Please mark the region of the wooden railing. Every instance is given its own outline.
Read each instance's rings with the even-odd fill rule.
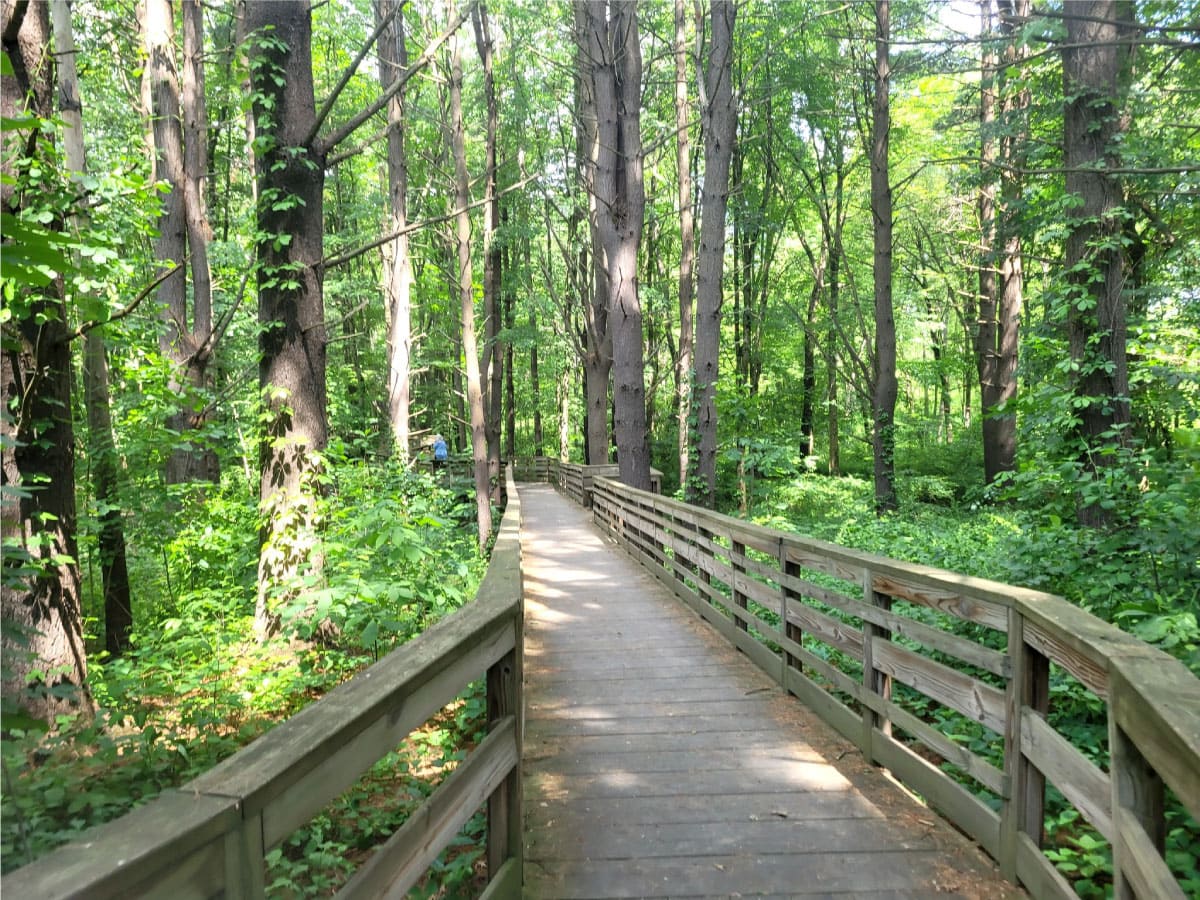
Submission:
[[[586,508],[592,507],[593,482],[599,478],[619,478],[619,468],[618,464],[586,465],[560,462],[556,459],[547,459],[546,476],[535,480],[545,480],[557,486],[560,490],[577,503]],[[651,469],[651,491],[656,494],[661,493],[662,472],[656,469]]]
[[[1006,876],[1024,884],[1035,897],[1075,897],[1074,892],[1043,851],[1047,786],[1051,784],[1112,847],[1116,897],[1183,898],[1186,893],[1164,863],[1164,784],[1196,821],[1200,819],[1200,683],[1181,663],[1053,595],[892,560],[758,526],[625,486],[608,478],[594,478],[589,489],[595,520],[659,578],[770,675],[861,749],[867,760],[885,767],[976,840],[997,860]],[[1097,766],[1055,725],[1050,694],[1052,666],[1057,680],[1072,677],[1090,692],[1107,722],[1108,771]],[[562,466],[566,494],[578,492],[567,466]],[[952,710],[958,725],[939,727]]]
[[[259,898],[265,896],[264,856],[358,780],[361,775],[486,672],[488,735],[387,841],[356,872],[337,897],[403,896],[486,801],[488,885],[484,897],[518,897],[522,881],[521,787],[523,610],[519,536],[520,508],[510,468],[508,475],[508,503],[488,569],[474,602],[452,614],[203,775],[5,877],[0,885],[6,898],[121,898],[146,896],[184,898]]]

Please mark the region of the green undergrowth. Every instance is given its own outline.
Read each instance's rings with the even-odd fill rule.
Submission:
[[[393,463],[334,460],[330,466],[324,538],[325,575],[309,592],[319,618],[332,626],[318,642],[312,616],[286,615],[281,635],[261,645],[254,638],[256,515],[253,493],[232,477],[220,489],[194,496],[184,528],[160,538],[153,552],[135,547],[134,559],[160,561],[158,591],[138,593],[132,651],[115,660],[94,649],[88,679],[99,710],[93,719],[62,717],[47,729],[6,726],[2,748],[3,805],[0,823],[4,871],[10,871],[79,836],[85,829],[116,818],[162,791],[190,780],[471,599],[487,565],[475,547],[473,503],[455,480],[408,472]],[[399,798],[425,796],[477,734],[482,701],[478,689],[466,695],[379,765],[329,810],[271,855],[269,878],[279,882],[279,893],[322,895],[365,841],[385,838],[415,804],[377,800],[373,788]],[[474,849],[460,847],[435,867],[435,886],[470,878],[475,864]],[[135,592],[156,580],[135,562]],[[147,545],[157,536],[141,535]]]

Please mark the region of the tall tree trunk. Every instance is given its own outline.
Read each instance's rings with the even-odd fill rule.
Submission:
[[[387,158],[390,229],[397,236],[383,247],[383,277],[388,329],[387,352],[388,416],[393,447],[404,465],[409,463],[412,336],[411,329],[413,277],[408,235],[402,231],[407,225],[407,195],[408,177],[405,110],[405,89],[401,88],[390,101],[387,108]],[[394,16],[381,35],[379,45],[379,71],[381,86],[386,88],[409,66],[403,12],[394,8],[404,0],[376,0],[374,6],[377,23]]]
[[[533,401],[534,429],[534,455],[544,456],[544,442],[543,423],[540,402],[540,386],[538,348],[538,323],[533,288],[533,271],[531,263],[531,244],[527,230],[523,229],[523,246],[526,295],[528,299],[529,307],[528,319],[530,333],[533,337],[530,349],[530,378]]]
[[[516,413],[514,367],[514,347],[511,338],[504,342],[505,355],[504,404],[504,451],[506,459],[510,461],[516,457]],[[504,327],[510,336],[515,326],[515,300],[513,295],[516,267],[511,250],[506,265],[510,273],[508,290],[501,284],[501,293]]]
[[[450,40],[451,65],[448,86],[449,117],[448,134],[455,166],[455,186],[457,261],[457,273],[462,329],[462,345],[465,364],[478,526],[478,543],[481,551],[486,548],[492,529],[492,520],[489,481],[489,459],[474,312],[473,280],[470,247],[471,229],[469,207],[470,201],[462,102],[462,86],[463,78],[461,42],[457,32]]]
[[[1066,269],[1070,292],[1067,321],[1078,421],[1076,433],[1085,470],[1095,478],[1117,461],[1112,451],[1126,444],[1131,417],[1126,349],[1126,313],[1123,292],[1128,269],[1123,245],[1122,186],[1119,177],[1108,171],[1120,165],[1120,137],[1127,129],[1125,99],[1132,61],[1133,3],[1129,0],[1079,0],[1063,10],[1068,35],[1062,50],[1065,106],[1064,133],[1066,193],[1079,202],[1066,242]],[[1112,515],[1097,503],[1079,503],[1079,523],[1097,527],[1107,525]]]
[[[702,101],[705,141],[705,169],[702,189],[700,243],[697,261],[696,326],[693,402],[697,444],[695,456],[695,477],[687,485],[688,500],[711,508],[715,504],[717,433],[716,389],[718,379],[726,212],[728,200],[730,167],[737,120],[732,84],[733,32],[735,25],[736,5],[728,0],[712,0],[710,7],[711,36],[704,80],[705,96]]]
[[[105,648],[112,657],[119,657],[128,649],[133,620],[118,474],[119,470],[112,427],[109,372],[102,328],[88,330],[84,337],[83,376],[91,480],[99,514],[98,555],[100,562],[104,612]],[[73,177],[81,177],[86,171],[82,116],[69,0],[54,0],[50,5],[58,70],[59,113],[64,123],[64,143],[68,166]]]
[[[592,465],[608,463],[609,459],[610,436],[609,425],[609,384],[612,368],[612,336],[608,324],[608,301],[604,277],[604,251],[598,231],[595,173],[598,155],[600,151],[595,90],[592,78],[593,56],[589,50],[590,37],[588,0],[576,0],[573,7],[576,48],[575,96],[577,177],[588,206],[589,241],[590,253],[581,244],[579,287],[584,326],[582,346],[584,379],[585,462]]]
[[[211,355],[212,322],[211,285],[207,255],[208,227],[205,211],[203,183],[207,173],[207,129],[203,95],[201,11],[195,2],[185,3],[185,78],[182,91],[175,58],[175,23],[170,0],[146,0],[139,8],[147,60],[144,72],[150,104],[148,111],[153,139],[154,178],[167,184],[155,253],[161,264],[190,264],[165,280],[158,290],[165,327],[160,339],[160,351],[173,367],[170,390],[186,399],[208,387],[207,365]],[[168,416],[168,426],[180,442],[167,461],[166,477],[169,484],[218,478],[216,454],[186,442],[186,434],[203,424],[205,413],[196,411],[194,398]],[[191,272],[192,302],[189,316],[187,271]]]
[[[804,338],[800,427],[800,452],[806,458],[811,458],[815,452],[814,399],[816,387],[816,346],[817,336],[814,326],[816,311],[822,291],[827,259],[827,249],[823,244],[820,257],[814,259],[814,281],[804,320]]]
[[[681,486],[688,484],[690,460],[689,454],[692,437],[690,427],[694,338],[693,327],[695,243],[694,224],[694,201],[691,177],[691,153],[689,131],[689,117],[691,106],[688,89],[689,80],[689,56],[686,29],[688,11],[685,0],[674,0],[674,32],[676,156],[681,249],[678,284],[679,342],[675,366],[678,442],[679,477]]]
[[[889,178],[890,82],[890,0],[876,0],[875,76],[871,144],[871,171],[874,253],[875,346],[873,380],[873,439],[875,506],[877,512],[891,511],[899,507],[894,482],[895,411],[898,389],[896,370],[896,335],[892,297],[892,198]]]
[[[829,260],[829,286],[827,294],[827,302],[830,324],[826,337],[826,347],[825,351],[827,379],[826,395],[827,415],[827,463],[828,475],[840,476],[840,412],[837,321],[839,313],[840,287],[840,266],[842,250],[840,241],[834,241]],[[838,194],[840,206],[841,188],[841,173],[839,168]]]
[[[325,160],[311,145],[316,126],[311,57],[311,8],[307,0],[247,1],[241,38],[249,60],[257,188],[258,272],[260,351],[259,379],[264,425],[261,453],[260,509],[262,517],[255,628],[261,639],[278,630],[280,605],[300,592],[302,575],[319,573],[323,567],[318,535],[323,454],[328,440],[326,377],[327,342],[323,298],[323,196]]]
[[[642,66],[636,4],[589,0],[591,74],[598,121],[598,147],[594,177],[598,228],[604,253],[609,329],[612,335],[614,428],[621,481],[632,486],[648,490],[651,486],[646,421],[642,315],[637,282],[638,251],[642,233],[645,201],[640,130],[641,79]]]
[[[6,307],[0,362],[4,415],[0,417],[0,469],[2,476],[3,577],[0,581],[0,645],[3,651],[2,683],[5,698],[35,717],[48,720],[58,713],[91,712],[80,610],[80,572],[77,560],[73,430],[71,418],[71,353],[61,284],[38,285],[17,282]],[[47,3],[2,3],[3,51],[13,70],[1,80],[0,111],[7,123],[29,114],[48,121],[53,115],[53,73]],[[22,182],[33,162],[49,173],[56,165],[48,131],[5,128],[0,208],[18,218],[30,198],[26,192],[42,189]]]
[[[502,399],[505,352],[499,337],[501,326],[502,249],[497,239],[500,222],[500,208],[497,184],[497,146],[499,118],[494,80],[493,45],[485,2],[472,4],[471,11],[477,49],[484,71],[484,90],[487,112],[485,147],[484,250],[485,268],[483,281],[485,328],[485,363],[483,367],[487,454],[493,501],[499,504],[501,437],[503,408]]]

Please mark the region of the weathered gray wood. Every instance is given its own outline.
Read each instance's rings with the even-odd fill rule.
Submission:
[[[515,717],[509,716],[497,724],[484,740],[445,780],[439,787],[358,870],[337,895],[341,900],[387,896],[403,896],[420,878],[442,850],[486,800],[519,765],[518,734]]]
[[[1163,860],[1161,849],[1132,816],[1120,818],[1119,835],[1115,848],[1119,861],[1114,868],[1120,879],[1115,886],[1114,897],[1153,898],[1157,900],[1187,900],[1185,893]]]
[[[1026,833],[1020,832],[1017,836],[1017,864],[1020,883],[1024,885],[1033,897],[1043,900],[1075,900],[1078,896],[1071,886],[1046,857],[1039,846]]]
[[[88,832],[80,839],[50,853],[34,864],[4,875],[3,892],[6,897],[53,898],[118,898],[127,896],[131,885],[144,884],[149,892],[158,886],[176,883],[172,890],[181,889],[176,874],[182,860],[195,856],[209,862],[204,871],[212,883],[201,883],[172,896],[187,897],[208,897],[220,890],[224,879],[224,834],[242,821],[234,800],[166,791],[153,802],[135,810],[122,818],[123,827],[102,826]]]
[[[658,523],[649,537],[642,504],[624,534],[631,555],[614,554],[591,529],[584,514],[535,489],[527,492],[526,564],[528,673],[525,778],[527,838],[526,895],[531,897],[696,895],[901,890],[911,869],[911,892],[933,894],[939,871],[991,872],[987,864],[943,857],[943,839],[965,846],[930,813],[903,797],[844,740],[829,732],[750,664],[753,657],[772,673],[805,680],[806,688],[834,701],[754,638],[754,631],[787,640],[752,612],[758,597],[748,595],[747,632],[733,623],[741,607],[718,586],[757,589],[760,562],[720,542],[741,543],[736,533],[690,534],[677,523]],[[892,827],[882,817],[903,811],[922,820],[920,827]],[[732,691],[717,687],[715,660],[732,670]],[[918,857],[927,839],[937,846],[941,869]],[[713,624],[680,615],[672,591]],[[592,586],[598,583],[621,603],[602,603]],[[889,872],[857,873],[869,858]],[[986,896],[1014,890],[989,879]],[[670,678],[663,686],[643,680],[650,672]],[[712,631],[713,627],[745,652],[737,654]],[[692,559],[710,582],[687,571]],[[770,602],[779,604],[778,587],[771,586]],[[643,560],[653,578],[632,561]],[[788,648],[812,655],[793,641]]]
[[[875,667],[908,686],[982,724],[999,734],[1003,734],[1005,726],[1004,695],[999,690],[956,670],[922,656],[909,649],[890,643],[875,642]]]
[[[1112,787],[1109,777],[1092,763],[1064,737],[1059,734],[1040,716],[1027,709],[1022,709],[1021,732],[1021,752],[1080,812],[1087,821],[1107,839],[1111,840],[1113,835],[1112,807],[1111,802]]]

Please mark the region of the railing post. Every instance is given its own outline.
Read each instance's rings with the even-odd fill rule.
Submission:
[[[1124,823],[1131,819],[1140,825],[1160,855],[1164,853],[1166,833],[1164,811],[1164,789],[1162,780],[1137,747],[1117,722],[1114,708],[1119,699],[1110,695],[1109,706],[1110,775],[1112,791],[1112,834],[1114,900],[1136,900],[1137,895],[1126,874],[1126,870],[1131,867],[1132,848],[1127,846],[1122,833]]]
[[[224,897],[230,900],[261,900],[266,896],[265,885],[265,854],[262,817],[260,813],[242,821],[241,827],[236,827],[225,833],[225,886]]]
[[[516,859],[519,868],[523,867],[523,852],[521,767],[519,762],[487,800],[487,868],[489,880],[495,877],[508,859]],[[522,701],[523,612],[519,606],[514,626],[516,630],[516,646],[488,669],[486,679],[489,728],[510,714],[516,718],[515,737],[517,744],[517,760],[521,759],[523,730]]]
[[[790,601],[800,597],[785,584],[781,582],[781,622],[784,636],[798,645],[802,645],[803,633],[801,627],[789,621]],[[781,538],[778,557],[781,574],[785,577],[800,575],[800,566],[788,560],[786,547]],[[803,672],[803,664],[800,658],[793,655],[785,647],[783,655],[783,679],[781,683],[786,687],[788,670],[793,669],[798,672]]]
[[[743,610],[748,610],[748,601],[746,595],[737,588],[737,575],[745,573],[745,566],[733,558],[737,555],[745,556],[745,545],[735,540],[731,537],[730,541],[731,545],[730,559],[731,567],[734,573],[732,578],[731,589],[733,603]],[[735,627],[742,631],[748,631],[748,622],[734,615],[734,621]]]
[[[890,700],[892,695],[892,677],[876,668],[874,644],[878,641],[891,641],[892,634],[890,630],[864,621],[863,634],[863,682],[865,690],[878,696],[884,700]],[[891,721],[864,704],[863,713],[863,733],[862,752],[867,762],[874,764],[876,759],[873,747],[873,732],[877,729],[886,735],[891,735]],[[873,590],[873,575],[870,569],[865,569],[863,573],[864,601],[868,604],[884,610],[891,610],[892,598]]]
[[[1002,874],[1014,880],[1019,874],[1019,836],[1024,832],[1038,849],[1044,845],[1045,776],[1023,753],[1022,720],[1026,709],[1044,717],[1049,711],[1049,659],[1025,641],[1024,633],[1024,616],[1015,608],[1008,616],[1008,650],[1010,677],[1006,693],[1006,727],[1004,751],[1004,766],[1006,794],[1002,799],[1000,830],[1000,863]]]

